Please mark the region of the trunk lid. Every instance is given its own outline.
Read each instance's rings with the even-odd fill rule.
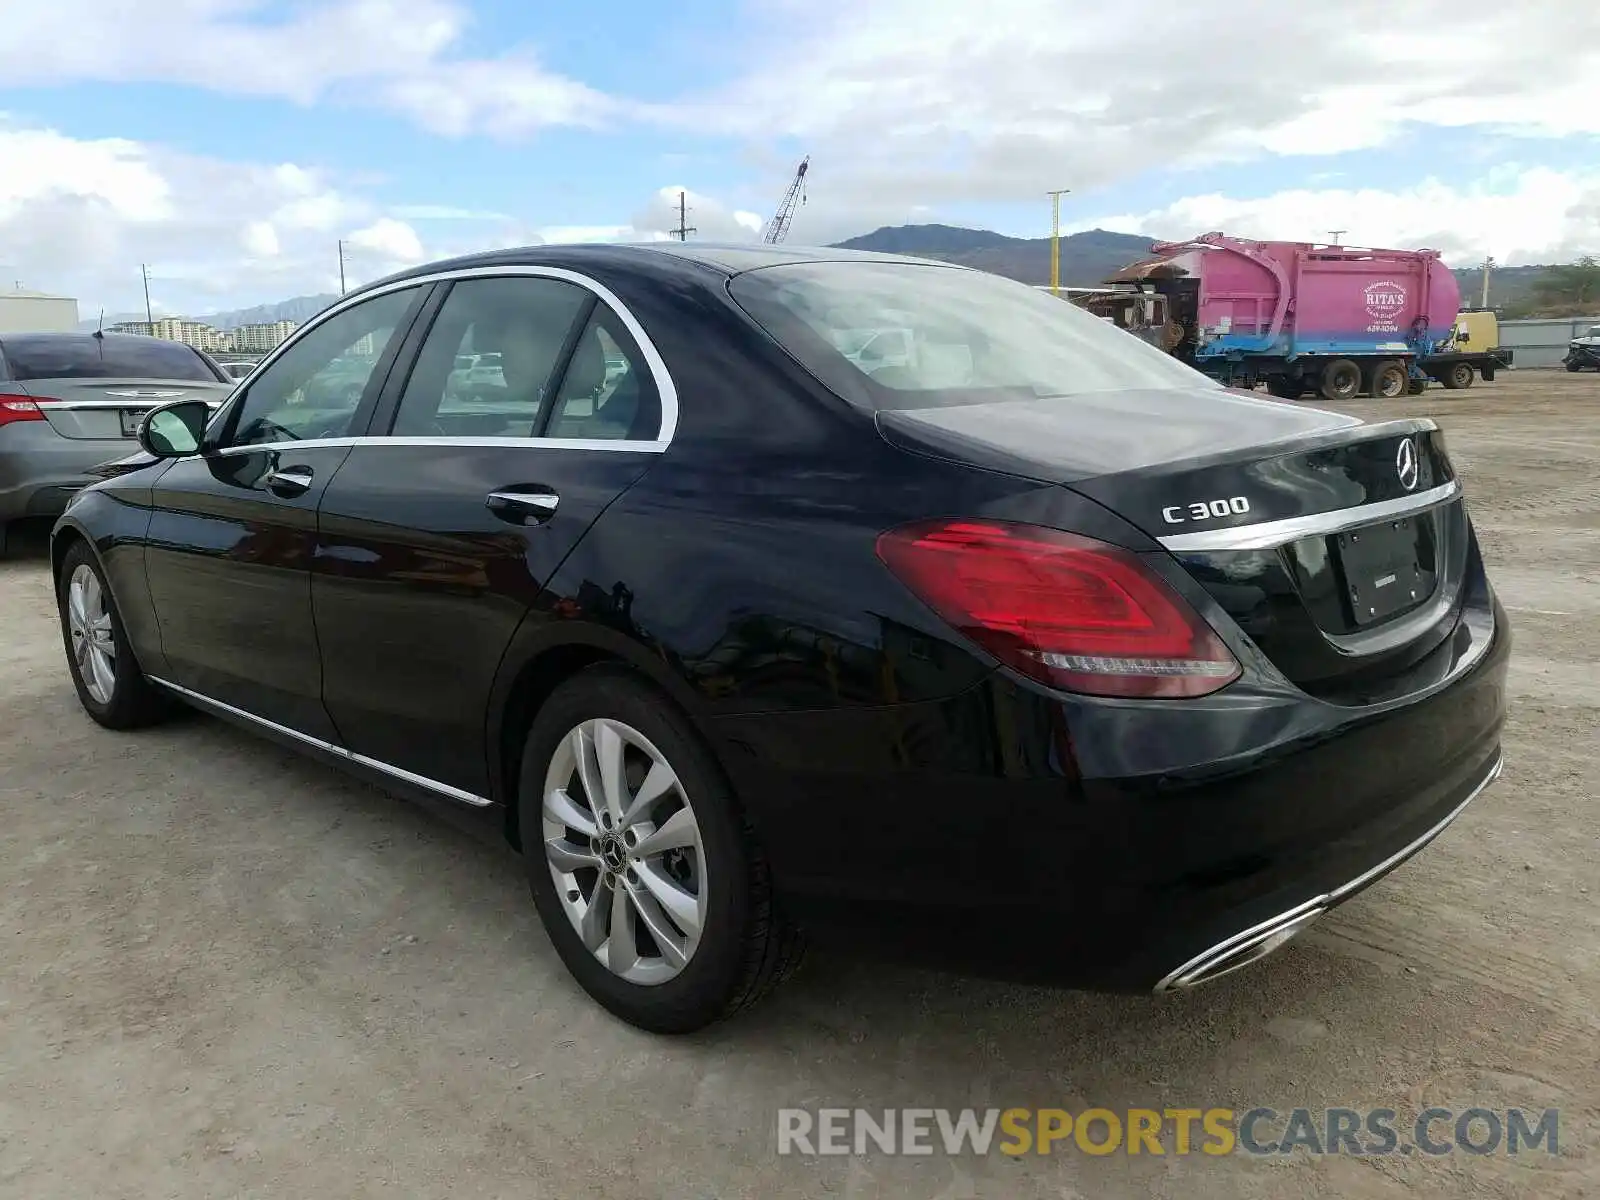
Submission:
[[[152,408],[184,399],[203,399],[215,408],[233,391],[232,384],[135,378],[107,379],[32,379],[10,386],[31,396],[55,431],[66,438],[111,440],[134,437],[139,419]]]
[[[1332,700],[1353,700],[1393,682],[1445,640],[1459,617],[1463,584],[1477,556],[1455,474],[1436,426],[1426,419],[1367,424],[1339,414],[1215,390],[1193,393],[1146,393],[879,413],[880,430],[891,444],[1066,486],[1106,506],[1160,542],[1278,670],[1303,689]]]

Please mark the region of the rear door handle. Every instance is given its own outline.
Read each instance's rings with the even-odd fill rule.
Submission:
[[[555,514],[560,498],[553,492],[496,491],[486,496],[486,506],[498,517],[511,523],[525,525],[542,523]]]
[[[270,490],[285,496],[298,496],[309,490],[312,484],[314,473],[311,467],[302,465],[296,465],[282,468],[274,468],[265,475],[265,482]]]

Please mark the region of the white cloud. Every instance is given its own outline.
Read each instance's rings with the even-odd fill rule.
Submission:
[[[353,105],[381,105],[397,110],[433,132],[456,136],[474,132],[516,137],[549,125],[594,123],[604,118],[615,105],[600,93],[545,69],[529,50],[514,47],[498,58],[476,59],[455,51],[472,20],[469,8],[459,0],[323,0],[282,7],[257,0],[67,0],[31,5],[8,2],[0,26],[0,53],[9,87],[56,86],[82,81],[175,83],[226,94],[272,97],[309,105],[325,98]]]
[[[1187,196],[1147,212],[1104,216],[1087,225],[1160,237],[1185,237],[1216,230],[1247,237],[1293,240],[1324,239],[1331,230],[1343,229],[1345,244],[1387,247],[1428,247],[1441,250],[1455,265],[1471,265],[1491,254],[1503,265],[1568,261],[1584,253],[1600,253],[1600,171],[1568,173],[1533,167],[1509,175],[1499,170],[1475,185],[1452,187],[1431,179],[1405,189],[1294,189],[1247,200],[1216,194]]]
[[[426,256],[422,243],[416,232],[409,224],[384,216],[369,226],[353,232],[347,240],[353,248],[370,252],[377,257],[394,263],[411,264],[421,262]]]
[[[651,110],[655,119],[739,137],[791,137],[826,162],[834,199],[845,204],[1015,200],[1065,185],[1081,192],[1155,168],[1363,150],[1391,142],[1411,127],[1488,127],[1551,137],[1600,133],[1593,80],[1600,76],[1600,6],[1564,0],[1343,0],[1336,4],[1285,4],[1278,0],[1216,0],[1200,6],[1136,0],[1098,6],[1054,0],[988,0],[984,3],[879,0],[869,6],[847,0],[767,0],[768,27],[753,44],[736,49],[750,67],[737,83],[704,91],[685,104]],[[1426,139],[1416,145],[1419,164],[1427,160]]]

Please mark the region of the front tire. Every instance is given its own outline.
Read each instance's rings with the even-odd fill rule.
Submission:
[[[57,594],[63,641],[73,681],[83,708],[99,725],[123,731],[152,724],[170,714],[171,701],[146,679],[135,658],[113,596],[100,565],[86,543],[78,540],[66,551],[60,571]]]
[[[657,1033],[688,1033],[727,1017],[759,999],[790,974],[801,958],[800,936],[777,916],[767,864],[715,760],[685,716],[666,698],[625,670],[605,666],[588,669],[558,687],[536,716],[524,747],[519,783],[519,826],[534,903],[557,952],[583,989],[611,1013],[636,1026]]]

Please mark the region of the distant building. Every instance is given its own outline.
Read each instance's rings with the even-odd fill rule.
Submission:
[[[178,317],[163,317],[147,322],[135,321],[119,323],[110,327],[109,332],[139,334],[185,343],[205,352],[214,352],[228,348],[228,334],[205,323]]]
[[[0,293],[0,333],[43,332],[75,332],[79,323],[77,299],[20,289]]]
[[[298,326],[292,321],[283,320],[269,323],[244,324],[229,331],[227,349],[239,353],[265,353],[274,349],[288,338]]]

